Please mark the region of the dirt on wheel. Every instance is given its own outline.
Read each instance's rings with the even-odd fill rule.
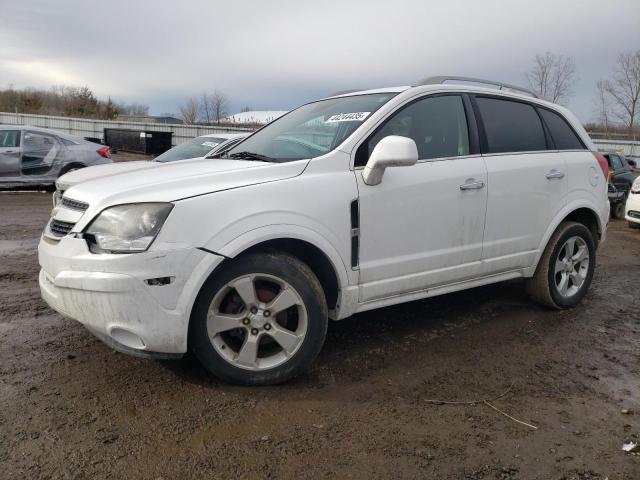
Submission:
[[[519,280],[368,312],[330,325],[326,344],[310,372],[282,386],[263,388],[234,387],[213,379],[190,355],[174,363],[143,360],[113,352],[78,324],[51,311],[39,297],[36,243],[52,207],[49,193],[0,193],[0,477],[8,479],[207,478],[287,478],[640,479],[640,457],[622,451],[623,442],[640,441],[640,232],[617,220],[610,224],[608,240],[597,253],[597,269],[589,294],[575,310],[552,311],[530,303]]]

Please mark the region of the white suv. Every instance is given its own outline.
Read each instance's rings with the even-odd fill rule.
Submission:
[[[303,105],[252,134],[221,158],[170,163],[141,172],[124,172],[69,187],[46,227],[39,246],[41,296],[55,310],[78,321],[118,351],[158,358],[180,357],[190,348],[208,370],[227,381],[245,384],[270,384],[284,381],[308,368],[323,346],[329,318],[341,319],[362,311],[515,278],[524,278],[533,300],[553,308],[574,307],[586,293],[594,273],[596,249],[605,236],[608,213],[606,163],[574,116],[562,107],[515,91],[517,87],[496,84],[500,89],[444,82],[457,77],[436,77],[412,86],[347,93]]]

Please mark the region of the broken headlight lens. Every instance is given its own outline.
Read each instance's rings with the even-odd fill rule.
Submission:
[[[139,203],[119,205],[105,209],[94,219],[84,232],[84,236],[88,240],[91,250],[97,253],[133,253],[146,251],[155,239],[163,224],[173,207],[172,203]]]

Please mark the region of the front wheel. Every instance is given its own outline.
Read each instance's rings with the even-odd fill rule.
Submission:
[[[527,292],[534,301],[543,305],[556,309],[570,308],[576,306],[586,294],[592,280],[595,268],[595,250],[594,241],[590,230],[580,223],[567,221],[561,223],[549,241],[541,258],[533,277],[527,280],[526,285]]]
[[[327,305],[320,282],[308,266],[293,256],[277,252],[246,254],[231,261],[206,282],[197,298],[191,318],[189,334],[190,348],[206,369],[223,380],[233,383],[247,385],[266,385],[284,382],[304,371],[316,357],[323,345],[328,323]]]

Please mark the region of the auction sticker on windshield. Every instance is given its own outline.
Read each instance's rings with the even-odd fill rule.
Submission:
[[[220,143],[216,142],[214,142],[206,141],[202,143],[203,146],[214,147],[218,145]]]
[[[334,115],[328,118],[324,123],[329,123],[349,121],[363,121],[369,116],[371,112],[355,112],[351,113],[343,113]]]

